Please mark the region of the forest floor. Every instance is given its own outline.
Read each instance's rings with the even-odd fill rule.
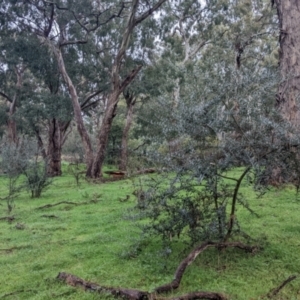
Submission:
[[[63,176],[55,179],[52,185],[37,199],[31,199],[29,193],[23,192],[15,199],[13,211],[8,215],[5,201],[0,201],[0,299],[112,299],[112,296],[87,292],[79,288],[72,287],[56,279],[59,272],[67,272],[89,281],[108,286],[138,289],[151,292],[157,286],[170,282],[179,263],[191,250],[184,240],[174,240],[172,253],[168,256],[164,255],[158,238],[146,239],[139,243],[140,231],[136,223],[126,217],[129,209],[136,205],[133,182],[129,179],[102,183],[90,183],[81,178],[79,187],[72,175],[65,172]],[[253,299],[266,299],[270,290],[277,287],[292,274],[298,276],[278,292],[272,299],[300,299],[300,221],[300,200],[293,189],[287,188],[278,190],[272,189],[261,198],[257,198],[254,191],[245,186],[243,188],[247,195],[250,206],[259,216],[252,214],[243,207],[239,207],[237,212],[242,229],[256,240],[251,243],[261,245],[261,249],[253,254],[237,249],[207,249],[187,268],[179,288],[168,296],[180,295],[196,291],[213,291],[228,295],[230,299],[248,300]],[[7,193],[7,183],[3,175],[0,179],[0,194],[2,199]]]

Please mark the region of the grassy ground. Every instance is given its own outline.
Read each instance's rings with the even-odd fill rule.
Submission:
[[[112,299],[106,295],[98,295],[67,286],[55,279],[59,271],[71,273],[84,279],[110,286],[133,288],[151,291],[157,286],[170,281],[179,262],[187,254],[186,245],[180,241],[175,242],[174,253],[167,259],[159,253],[159,242],[153,239],[144,242],[143,251],[137,255],[138,249],[129,246],[139,237],[138,230],[131,221],[124,219],[127,209],[135,205],[131,181],[125,180],[99,184],[88,183],[84,181],[77,188],[74,178],[67,174],[60,178],[56,178],[52,186],[38,199],[31,199],[27,193],[22,193],[16,200],[12,214],[16,218],[11,222],[0,220],[0,299]],[[292,274],[298,274],[300,270],[300,232],[299,211],[300,203],[292,189],[276,190],[268,192],[262,199],[257,199],[254,192],[244,187],[252,208],[259,214],[258,219],[240,206],[238,213],[243,229],[265,247],[254,255],[235,249],[228,249],[221,252],[211,248],[200,255],[187,270],[177,294],[200,290],[221,292],[230,295],[231,299],[263,299],[270,289],[277,286]],[[275,299],[300,299],[300,277],[282,289]],[[50,208],[36,209],[41,206],[62,201],[85,203],[81,205],[61,204]],[[0,218],[8,215],[4,201],[0,207]],[[0,195],[5,195],[4,181],[0,178]],[[128,195],[129,201],[121,202]]]

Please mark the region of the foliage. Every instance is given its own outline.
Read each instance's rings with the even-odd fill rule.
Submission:
[[[31,197],[34,198],[38,198],[40,197],[42,193],[52,182],[51,178],[48,176],[47,169],[47,165],[46,161],[40,161],[38,160],[38,156],[37,156],[28,162],[26,167],[23,172],[26,178],[25,183],[25,188],[31,192]]]
[[[1,161],[0,168],[3,175],[6,180],[7,196],[0,198],[6,200],[8,212],[12,211],[14,203],[14,200],[23,187],[23,186],[19,178],[23,173],[27,166],[28,160],[28,153],[25,149],[26,147],[23,141],[18,145],[11,143],[5,138],[3,138],[1,144],[0,163]]]
[[[281,150],[288,142],[287,137],[288,127],[283,123],[279,123],[280,117],[273,104],[277,81],[277,76],[266,68],[262,68],[259,77],[251,71],[257,67],[250,64],[241,70],[237,70],[229,64],[211,69],[205,68],[204,62],[185,75],[187,79],[185,84],[181,86],[180,100],[175,109],[167,94],[159,99],[163,108],[160,112],[163,117],[151,126],[156,126],[161,134],[152,138],[152,144],[158,147],[147,157],[162,168],[163,174],[156,180],[152,180],[143,187],[143,205],[136,206],[140,211],[140,217],[150,220],[143,231],[158,234],[166,241],[187,232],[192,244],[208,239],[227,240],[235,231],[240,229],[236,214],[237,204],[241,205],[249,209],[246,199],[240,191],[241,182],[248,178],[254,188],[263,191],[263,178],[267,177],[267,165],[274,165],[286,155],[284,168],[287,172],[292,165],[287,163],[290,153]],[[236,177],[227,176],[227,172],[238,166],[242,166],[241,173]],[[167,174],[172,174],[168,180]]]
[[[1,168],[3,175],[8,181],[8,193],[7,202],[9,211],[11,212],[13,200],[16,196],[15,194],[23,189],[27,189],[31,192],[32,198],[39,197],[44,189],[52,183],[47,173],[47,165],[45,161],[40,161],[40,151],[34,141],[24,136],[19,142],[18,144],[11,143],[4,139],[2,141],[3,145],[1,151]],[[22,175],[26,176],[24,181],[22,178]]]

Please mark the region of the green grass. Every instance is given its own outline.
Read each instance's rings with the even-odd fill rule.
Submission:
[[[188,252],[183,241],[174,241],[173,253],[168,259],[159,253],[160,244],[158,239],[147,240],[143,242],[142,252],[136,255],[137,249],[131,247],[132,243],[140,237],[136,225],[125,218],[126,211],[136,204],[132,191],[131,181],[127,180],[96,184],[88,183],[82,180],[80,186],[76,187],[74,178],[68,174],[54,180],[53,185],[38,199],[31,199],[29,193],[22,193],[15,201],[15,206],[11,214],[16,218],[10,223],[4,220],[0,221],[0,299],[112,299],[108,296],[88,293],[55,280],[58,272],[65,271],[87,280],[110,286],[132,288],[150,291],[156,287],[171,280],[178,264]],[[233,299],[260,299],[272,288],[277,286],[289,276],[300,272],[300,230],[299,213],[300,203],[292,189],[272,190],[261,199],[257,199],[254,192],[249,187],[242,187],[252,208],[259,214],[258,218],[239,206],[237,214],[243,230],[254,238],[264,247],[256,254],[245,253],[237,249],[229,249],[221,251],[210,249],[201,254],[192,265],[188,267],[179,289],[173,295],[177,295],[199,290],[224,292]],[[281,290],[276,299],[300,299],[300,278],[297,278]],[[90,202],[83,205],[73,205],[65,204],[38,210],[36,208],[47,204],[56,203],[61,201]],[[1,201],[0,217],[7,215],[5,202]],[[0,194],[5,196],[6,190],[3,179],[0,179]],[[130,194],[130,201],[120,202],[118,198],[124,198]],[[17,223],[24,229],[18,229]],[[132,256],[125,255],[131,252]]]

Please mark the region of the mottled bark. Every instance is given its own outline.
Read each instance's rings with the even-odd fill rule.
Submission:
[[[9,106],[8,118],[7,125],[7,130],[8,138],[9,142],[17,144],[18,140],[17,139],[17,129],[16,122],[14,118],[14,116],[16,108],[16,98],[14,98],[14,100]]]
[[[47,168],[47,172],[50,176],[54,177],[55,176],[59,176],[62,174],[61,165],[62,140],[62,133],[60,129],[59,122],[57,119],[54,118],[49,121],[48,138],[48,144],[47,157],[48,161]]]
[[[288,121],[298,129],[300,124],[300,111],[299,107],[300,95],[300,29],[300,4],[298,0],[275,0],[279,20],[280,32],[279,43],[280,41],[280,70],[282,78],[283,79],[278,88],[277,101],[277,106],[281,113],[284,119]]]
[[[81,105],[80,105],[76,89],[73,83],[66,70],[61,50],[57,48],[50,44],[55,55],[58,63],[59,69],[69,90],[69,93],[71,98],[74,114],[75,121],[77,126],[77,129],[81,137],[85,151],[85,155],[87,167],[86,176],[88,177],[92,177],[93,159],[93,151],[89,135],[85,127],[82,115]]]
[[[100,130],[98,138],[98,142],[97,151],[94,161],[93,167],[91,173],[93,178],[97,178],[102,176],[102,168],[104,161],[107,147],[109,134],[111,130],[112,124],[112,122],[116,114],[117,104],[118,104],[118,100],[120,93],[119,91],[115,91],[117,92],[111,94],[108,99],[108,104],[104,116]]]
[[[14,117],[16,109],[18,96],[18,93],[22,85],[22,79],[25,68],[26,67],[19,67],[21,68],[16,67],[15,69],[15,73],[17,77],[16,87],[16,91],[14,96],[9,103],[8,118],[7,124],[8,136],[8,140],[12,143],[18,144],[17,132],[17,128],[16,121]]]
[[[128,153],[128,137],[130,129],[132,124],[133,118],[133,109],[136,102],[136,99],[132,96],[134,95],[126,94],[125,97],[127,106],[126,119],[125,124],[122,135],[121,148],[120,159],[119,166],[119,170],[126,171],[127,167]]]
[[[40,134],[39,129],[35,129],[36,138],[37,138],[38,147],[41,152],[42,157],[45,161],[47,159],[47,155],[44,145],[42,138]]]

